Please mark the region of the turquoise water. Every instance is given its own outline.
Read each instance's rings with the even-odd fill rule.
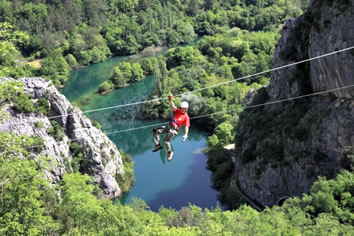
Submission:
[[[152,135],[152,127],[124,132],[119,132],[128,129],[161,123],[165,120],[153,120],[147,121],[139,120],[139,106],[131,106],[85,114],[90,118],[98,121],[105,133],[118,132],[120,133],[110,134],[109,138],[117,145],[118,149],[122,150],[131,156],[135,163],[135,182],[130,191],[119,199],[123,204],[128,203],[135,197],[144,200],[152,210],[156,211],[162,206],[178,209],[191,203],[203,208],[214,208],[219,204],[217,198],[218,192],[211,188],[210,173],[206,168],[207,158],[202,151],[206,146],[206,133],[193,127],[193,121],[187,142],[182,142],[183,127],[180,132],[172,141],[174,156],[172,161],[167,161],[167,154],[165,148],[155,154],[151,151],[154,146]],[[74,104],[80,107],[83,111],[146,100],[154,88],[154,81],[152,76],[124,88],[116,90],[104,96],[100,96],[96,92],[98,85],[103,81],[109,78],[112,68],[127,57],[117,57],[98,64],[88,66],[71,73],[69,80],[62,92]]]

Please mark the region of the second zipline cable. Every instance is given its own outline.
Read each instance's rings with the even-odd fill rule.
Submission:
[[[241,107],[236,109],[218,112],[212,113],[213,114],[202,115],[189,118],[192,119],[196,119],[200,118],[207,117],[218,114],[223,114],[237,111],[242,109],[244,110],[262,106],[270,105],[287,101],[291,101],[294,100],[308,97],[332,92],[344,89],[354,88],[354,84],[351,85],[345,86],[344,86],[337,88],[312,93],[284,99],[273,101],[260,104],[250,105],[251,106]],[[132,131],[146,128],[159,126],[168,124],[170,122],[164,122],[162,123],[154,124],[150,125],[132,128],[104,133],[106,135],[118,134],[119,133]],[[69,140],[72,141],[78,141],[82,139],[84,139],[84,136],[83,138],[71,139]],[[37,145],[29,147],[30,148],[39,147],[43,145],[44,144],[40,145]]]
[[[249,78],[268,73],[274,71],[297,65],[303,63],[318,59],[339,53],[353,49],[354,49],[354,46],[347,48],[321,55],[310,58],[293,63],[292,63],[274,68],[264,71],[249,75],[245,76],[235,79],[219,83],[209,86],[208,86],[185,93],[175,95],[175,97],[179,97],[183,95],[198,92],[207,89],[230,83],[243,80]],[[167,98],[155,98],[157,99],[148,100],[137,102],[125,104],[122,104],[114,106],[106,107],[84,111],[79,112],[75,113],[71,113],[66,115],[51,116],[47,118],[49,119],[53,119],[62,117],[66,116],[70,116],[76,114],[82,114],[95,112],[107,110],[136,105],[163,100],[167,100]]]

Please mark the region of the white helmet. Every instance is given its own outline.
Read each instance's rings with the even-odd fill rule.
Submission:
[[[189,106],[188,102],[184,101],[182,102],[180,107],[183,108],[187,108],[187,110]]]

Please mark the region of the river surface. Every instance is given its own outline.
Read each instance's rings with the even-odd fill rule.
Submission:
[[[154,146],[152,135],[152,127],[130,131],[120,132],[128,129],[168,122],[164,120],[141,121],[138,116],[139,106],[135,105],[91,113],[85,113],[88,117],[97,121],[101,124],[103,131],[107,133],[118,132],[108,135],[118,148],[130,155],[135,163],[135,182],[130,191],[122,196],[120,200],[123,204],[130,203],[135,197],[144,200],[152,210],[156,211],[162,206],[167,208],[171,207],[178,210],[190,203],[199,207],[212,209],[219,205],[222,209],[226,209],[217,199],[218,192],[211,188],[210,172],[206,168],[207,158],[203,152],[206,145],[206,133],[193,127],[193,121],[187,142],[182,142],[183,128],[172,141],[174,156],[172,161],[167,161],[167,153],[165,149],[155,153],[151,152]],[[80,107],[83,111],[146,100],[154,88],[154,80],[152,76],[146,78],[127,87],[116,90],[102,97],[96,93],[99,84],[109,78],[113,68],[121,61],[129,59],[129,57],[115,57],[100,63],[88,66],[72,72],[66,85],[61,91],[74,105]]]

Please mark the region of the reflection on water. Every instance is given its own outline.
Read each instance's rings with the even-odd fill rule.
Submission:
[[[86,113],[87,116],[99,122],[106,133],[117,132],[113,134],[109,134],[109,138],[117,145],[118,149],[122,150],[131,156],[135,163],[135,183],[130,192],[120,198],[121,203],[128,203],[135,197],[145,200],[152,210],[158,210],[161,205],[178,209],[191,203],[204,208],[215,208],[218,203],[217,198],[217,192],[211,188],[210,173],[205,167],[207,159],[203,152],[206,145],[206,134],[192,126],[193,122],[186,142],[182,142],[183,128],[172,141],[174,156],[171,162],[167,161],[167,153],[165,149],[155,153],[151,152],[154,146],[152,135],[152,127],[124,132],[119,132],[128,129],[152,125],[159,126],[165,120],[157,120],[145,121],[139,120],[139,105],[123,107],[96,112]],[[113,67],[126,57],[112,59],[72,72],[69,80],[62,92],[73,103],[85,111],[146,100],[154,88],[154,79],[150,77],[138,82],[134,83],[127,87],[116,90],[104,96],[100,96],[96,92],[98,85],[109,77]],[[163,134],[160,139],[163,140]]]

